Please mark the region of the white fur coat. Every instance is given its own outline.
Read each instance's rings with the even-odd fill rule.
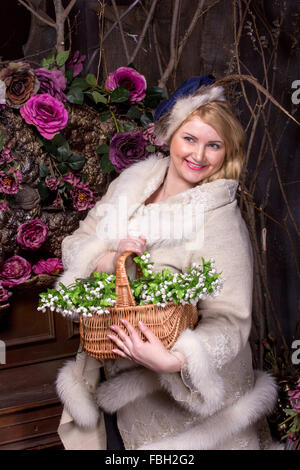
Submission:
[[[195,263],[201,264],[201,258],[214,258],[217,270],[226,279],[219,297],[199,301],[199,322],[195,330],[186,329],[179,337],[172,349],[182,352],[187,357],[187,363],[180,373],[158,374],[123,358],[113,360],[97,361],[80,352],[75,361],[68,361],[60,371],[57,380],[57,390],[61,400],[65,406],[59,429],[60,436],[67,449],[106,449],[106,437],[102,409],[110,413],[117,412],[118,426],[126,449],[260,449],[276,447],[271,440],[266,427],[265,417],[274,407],[277,395],[276,381],[265,371],[253,371],[251,352],[248,341],[251,325],[253,261],[249,235],[236,201],[237,181],[222,179],[195,187],[161,202],[144,206],[144,202],[162,183],[169,165],[169,157],[160,159],[153,155],[148,159],[134,164],[112,182],[106,194],[89,213],[78,229],[63,241],[62,249],[65,271],[60,280],[68,285],[76,278],[89,275],[95,268],[99,259],[106,251],[116,249],[125,224],[127,233],[137,236],[142,233],[147,239],[146,247],[157,271],[167,267],[175,272],[181,271]],[[181,225],[186,229],[181,237],[165,229],[166,213],[174,210],[180,220],[170,224],[173,229]],[[99,369],[103,365],[108,381],[99,384]],[[155,224],[146,222],[156,215]],[[153,233],[153,225],[159,230]],[[182,208],[193,211],[185,213]]]

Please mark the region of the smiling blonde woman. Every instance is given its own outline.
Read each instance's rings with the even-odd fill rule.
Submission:
[[[253,256],[248,232],[236,200],[236,192],[244,155],[244,132],[226,102],[223,88],[214,86],[214,77],[208,75],[189,79],[167,100],[160,104],[155,115],[156,135],[170,145],[170,156],[161,159],[154,155],[129,167],[112,182],[105,196],[95,206],[73,234],[64,239],[62,248],[65,271],[60,280],[67,285],[77,277],[85,277],[95,270],[113,272],[118,255],[129,248],[140,255],[145,249],[149,250],[156,272],[166,267],[176,273],[201,262],[201,258],[214,258],[218,272],[222,271],[225,280],[223,289],[217,298],[200,300],[198,304],[199,321],[195,329],[183,331],[169,352],[146,325],[139,326],[148,341],[142,342],[134,328],[129,322],[124,322],[126,333],[116,325],[112,325],[110,337],[114,344],[117,359],[98,361],[78,352],[76,360],[67,362],[58,375],[57,390],[64,405],[64,410],[58,432],[66,449],[171,449],[176,450],[233,449],[280,449],[280,445],[272,441],[265,417],[271,412],[276,402],[277,392],[276,381],[268,373],[253,369],[249,337],[251,326],[253,274]],[[175,208],[178,216],[175,224],[189,225],[179,210],[192,205],[199,213],[203,210],[202,243],[192,225],[180,239],[169,238],[161,230],[156,238],[151,237],[146,226],[141,221]],[[125,237],[110,239],[97,236],[109,219],[109,214],[104,215],[103,206],[116,208],[122,197],[127,199],[126,217],[128,232]],[[131,262],[127,272],[134,278],[134,266]]]

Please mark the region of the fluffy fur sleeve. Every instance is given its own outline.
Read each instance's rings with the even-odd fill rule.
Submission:
[[[204,244],[198,251],[188,252],[185,266],[191,266],[193,262],[200,264],[202,255],[205,259],[214,258],[217,272],[221,272],[224,279],[224,285],[218,297],[198,301],[198,307],[201,318],[195,330],[188,329],[182,332],[172,349],[181,352],[186,356],[187,362],[186,367],[181,370],[181,374],[161,374],[160,379],[161,383],[177,400],[181,400],[184,395],[195,395],[192,400],[189,396],[190,408],[197,397],[198,407],[205,414],[211,414],[217,411],[224,397],[224,386],[220,371],[225,365],[233,361],[245,347],[249,337],[251,325],[253,274],[253,256],[248,231],[235,200],[234,202],[211,212],[207,215],[204,230]]]

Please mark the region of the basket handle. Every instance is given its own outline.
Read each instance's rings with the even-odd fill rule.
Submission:
[[[116,284],[115,291],[118,296],[116,300],[115,307],[136,306],[136,303],[130,287],[128,278],[125,266],[125,264],[127,257],[136,252],[128,250],[124,252],[118,257],[116,265]],[[136,267],[139,268],[139,265]]]

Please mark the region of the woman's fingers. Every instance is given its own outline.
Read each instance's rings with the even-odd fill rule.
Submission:
[[[142,342],[142,341],[136,330],[130,322],[124,319],[121,319],[122,324],[125,326],[128,332],[130,337],[134,343],[138,344]]]
[[[108,334],[107,336],[124,352],[129,356],[131,355],[130,351],[125,343],[121,339],[114,335]]]
[[[140,329],[149,342],[156,342],[154,341],[159,339],[157,337],[152,330],[143,323],[140,320],[138,324]]]

